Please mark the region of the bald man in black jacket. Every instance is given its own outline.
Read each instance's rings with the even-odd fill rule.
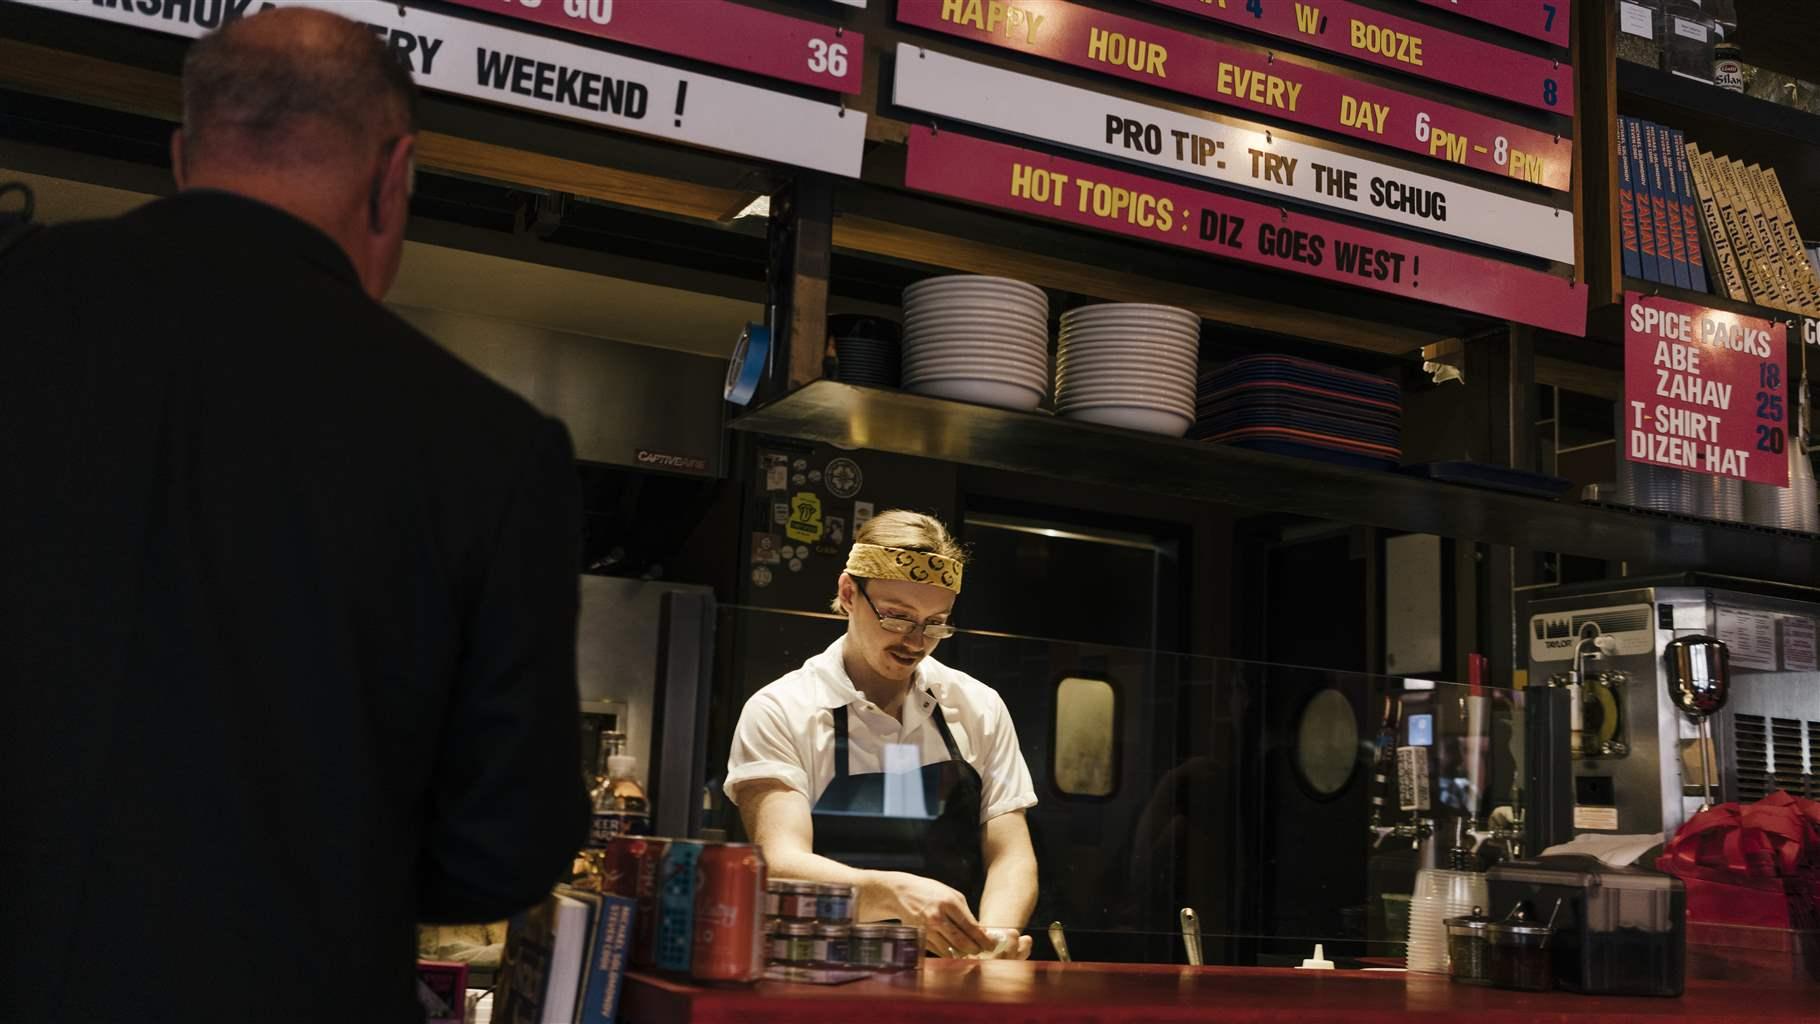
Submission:
[[[117,219],[43,229],[0,259],[0,926],[0,1018],[9,1021],[413,1021],[415,923],[496,920],[536,902],[563,873],[585,834],[575,675],[579,509],[567,432],[461,363],[378,305],[397,269],[412,173],[413,85],[366,29],[326,13],[281,9],[239,22],[193,47],[185,69],[185,124],[172,146],[180,193]]]

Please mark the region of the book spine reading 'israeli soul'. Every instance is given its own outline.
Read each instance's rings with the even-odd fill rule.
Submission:
[[[1728,298],[1744,301],[1748,299],[1748,291],[1744,285],[1739,265],[1721,211],[1720,202],[1712,176],[1711,157],[1699,150],[1695,144],[1689,143],[1685,148],[1687,163],[1705,227],[1707,243],[1713,257],[1712,261],[1716,282],[1714,292]]]

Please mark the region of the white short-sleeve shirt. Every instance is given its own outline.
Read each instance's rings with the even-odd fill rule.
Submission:
[[[902,722],[870,703],[851,681],[841,660],[845,634],[823,652],[755,693],[744,706],[733,738],[724,790],[731,801],[739,784],[773,778],[802,793],[813,806],[834,777],[834,709],[848,707],[850,774],[882,773],[886,745],[920,746],[922,766],[949,760],[949,754],[932,716],[939,705],[963,759],[975,769],[982,779],[981,822],[1037,804],[1029,769],[1018,746],[1015,728],[1001,697],[991,687],[930,657],[920,663],[902,710]]]

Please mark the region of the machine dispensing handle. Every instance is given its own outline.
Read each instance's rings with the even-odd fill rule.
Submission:
[[[1180,912],[1180,925],[1189,965],[1197,967],[1203,966],[1203,961],[1200,928],[1196,911],[1191,907],[1184,907]]]
[[[1048,927],[1048,935],[1060,962],[1072,962],[1064,932],[1062,923],[1058,920],[1050,923]]]

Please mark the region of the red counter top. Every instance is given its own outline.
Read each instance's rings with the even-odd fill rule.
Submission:
[[[1453,984],[1441,976],[1265,969],[1003,961],[979,962],[930,960],[922,972],[830,986],[762,982],[753,987],[705,988],[632,973],[622,995],[622,1018],[629,1024],[1016,1024],[1043,1022],[1118,1024],[1188,1021],[1252,1024],[1390,1024],[1416,1019],[1459,1021],[1469,1024],[1653,1024],[1680,1019],[1709,1023],[1820,1020],[1820,987],[1768,987],[1693,980],[1679,999],[1587,997],[1563,993],[1525,994]]]

